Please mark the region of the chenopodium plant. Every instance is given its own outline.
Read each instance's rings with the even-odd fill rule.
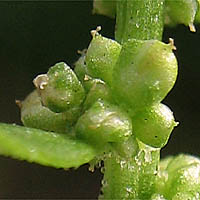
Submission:
[[[73,70],[63,61],[51,67],[47,73],[37,76],[33,81],[36,88],[23,102],[17,102],[21,109],[21,119],[26,128],[15,125],[0,124],[0,154],[58,168],[76,168],[85,163],[90,163],[90,170],[94,170],[95,166],[104,161],[102,169],[104,176],[102,183],[102,194],[98,199],[128,199],[171,200],[195,200],[200,199],[200,159],[189,155],[181,155],[168,157],[160,162],[160,151],[166,144],[174,127],[178,124],[174,119],[172,111],[161,102],[172,88],[175,83],[177,75],[177,61],[173,52],[176,48],[171,38],[168,44],[161,42],[164,24],[173,26],[180,22],[190,27],[190,31],[195,31],[194,21],[200,22],[199,11],[199,2],[195,0],[182,0],[178,1],[164,0],[150,0],[134,1],[126,0],[118,1],[96,0],[94,4],[94,12],[116,18],[115,41],[99,35],[100,27],[92,31],[92,40],[87,50],[83,51]]]

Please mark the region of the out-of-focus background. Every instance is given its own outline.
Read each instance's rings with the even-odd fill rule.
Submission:
[[[0,122],[21,124],[19,110],[15,104],[15,99],[23,100],[25,96],[33,90],[32,80],[38,74],[47,72],[48,68],[58,62],[63,61],[72,66],[79,56],[76,51],[87,48],[91,39],[90,30],[95,29],[98,25],[102,26],[101,34],[112,39],[114,36],[114,20],[98,15],[92,15],[92,1],[67,1],[53,2],[49,1],[37,2],[14,2],[16,1],[6,2],[2,1],[0,4]],[[180,123],[178,127],[174,130],[168,144],[162,151],[162,157],[172,154],[177,154],[182,152],[200,156],[200,124],[199,120],[200,106],[199,98],[200,84],[200,26],[196,25],[197,33],[191,33],[187,27],[180,25],[175,28],[166,28],[164,34],[164,41],[167,42],[169,37],[174,38],[177,49],[176,53],[179,64],[179,74],[177,82],[174,88],[164,101],[174,112],[175,117]],[[21,161],[14,160],[0,156],[0,199],[10,198],[14,199],[21,198],[48,198],[85,199],[96,199],[98,196],[102,175],[98,169],[93,173],[88,171],[88,165],[83,166],[76,170],[70,170],[66,171],[42,166]]]

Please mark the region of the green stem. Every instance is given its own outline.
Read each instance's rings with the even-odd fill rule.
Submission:
[[[118,0],[117,3],[116,26],[116,28],[115,37],[118,42],[122,43],[132,38],[143,40],[155,39],[160,40],[162,39],[163,29],[163,22],[164,24],[163,14],[164,0]]]
[[[158,164],[160,159],[160,149],[152,148],[138,141],[133,137],[132,143],[121,145],[121,149],[118,149],[118,153],[114,152],[104,160],[105,173],[104,175],[102,193],[103,191],[103,199],[150,199],[152,194],[155,192],[155,182]],[[116,28],[115,37],[118,42],[123,43],[132,38],[142,40],[156,39],[161,41],[163,30],[163,14],[164,0],[121,0],[117,2],[117,7]],[[129,152],[129,148],[131,149],[135,148],[134,154],[122,155],[120,153],[121,151],[125,152]],[[138,146],[133,144],[138,143]]]
[[[102,182],[103,186],[102,190],[103,194],[103,199],[135,199],[137,198],[138,188],[138,183],[137,185],[138,180],[138,176],[139,176],[134,159],[128,159],[112,154],[111,155],[111,156],[107,158],[104,162],[105,171],[104,178]]]
[[[143,144],[143,143],[139,142],[139,146],[136,154],[131,156],[132,157],[123,156],[113,153],[106,158],[104,162],[105,172],[103,182],[103,199],[150,199],[152,194],[155,192],[155,181],[157,172],[157,168],[160,157],[160,149],[155,149]]]

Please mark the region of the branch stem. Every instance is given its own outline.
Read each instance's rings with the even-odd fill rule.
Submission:
[[[150,147],[138,141],[138,147],[136,150],[136,154],[130,157],[124,156],[120,156],[119,154],[113,153],[104,160],[104,164],[105,170],[104,178],[102,183],[103,185],[102,192],[103,190],[103,199],[150,199],[152,194],[155,193],[155,184],[158,165],[160,158],[160,149]]]
[[[163,29],[163,25],[164,21],[163,17],[164,7],[164,0],[118,0],[117,3],[116,26],[116,28],[115,37],[118,42],[123,43],[130,39],[134,38],[135,39],[145,40],[154,39],[160,40],[162,39]]]

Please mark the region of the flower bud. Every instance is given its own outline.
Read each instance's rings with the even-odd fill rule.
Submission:
[[[194,25],[193,25],[198,8],[198,1],[196,0],[177,0],[179,1],[173,0],[166,0],[165,3],[165,23],[170,25],[183,24],[189,27],[192,32],[194,32],[196,31]]]
[[[139,140],[140,140],[144,143],[153,147],[160,148],[164,147],[168,141],[168,140],[173,129],[177,124],[174,120],[174,118],[173,114],[170,109],[166,106],[162,104],[157,104],[148,109],[138,113],[134,116],[132,120],[133,126],[133,132]]]
[[[62,113],[55,113],[50,110],[46,107],[42,106],[41,99],[38,94],[36,90],[29,94],[25,100],[20,103],[21,111],[21,119],[24,125],[28,127],[36,128],[44,130],[51,131],[59,132],[63,133],[67,131],[70,125],[70,123],[67,119],[66,115]]]
[[[93,38],[88,48],[86,56],[86,62],[88,75],[92,76],[91,77],[100,79],[104,81],[109,84],[112,82],[112,78],[113,68],[116,63],[117,60],[121,49],[121,45],[115,41],[114,40],[103,37],[96,32],[93,34]]]
[[[81,52],[80,53],[82,54],[80,58],[75,62],[75,66],[74,71],[79,80],[79,82],[80,80],[82,84],[84,79],[84,78],[87,73],[87,70],[85,60],[85,51]]]
[[[188,165],[190,165],[196,163],[200,164],[200,160],[196,157],[189,155],[181,154],[177,156],[176,156],[172,159],[171,160],[168,164],[167,167],[167,171],[170,173],[179,169],[180,168],[184,167]]]
[[[166,192],[168,192],[168,198],[170,199],[177,200],[182,199],[179,197],[187,197],[186,200],[189,196],[191,200],[197,195],[193,195],[200,192],[200,164],[198,163],[194,163],[190,165],[187,165],[174,171],[170,173],[169,172],[169,177],[167,182],[166,185]],[[184,195],[182,196],[181,193],[184,193]],[[181,198],[184,199],[186,198]],[[198,199],[200,198],[195,198]]]
[[[175,47],[173,46],[172,39],[170,44],[166,44],[156,40],[150,40],[144,41],[132,39],[123,45],[119,58],[114,68],[113,75],[113,85],[112,83],[113,92],[119,104],[123,104],[123,106],[127,108],[133,112],[144,109],[156,103],[161,102],[168,93],[172,88],[175,82],[177,75],[177,62],[175,57],[172,51]]]
[[[42,100],[42,104],[47,107],[54,112],[61,113],[59,112],[64,112],[71,109],[78,110],[78,109],[84,100],[85,96],[85,92],[83,87],[81,83],[77,78],[74,72],[65,63],[61,62],[50,68],[47,74],[37,76],[34,80],[34,83],[37,88]]]
[[[90,79],[88,80],[84,80],[92,83],[91,87],[87,95],[83,105],[83,111],[84,111],[90,108],[98,99],[105,100],[111,103],[112,99],[109,87],[107,86],[105,82],[104,82],[99,79]],[[84,86],[85,84],[89,85],[89,83],[85,83]]]
[[[99,144],[109,142],[121,142],[125,141],[131,136],[132,132],[132,126],[130,118],[118,108],[104,101],[98,100],[95,104],[80,117],[77,123],[75,128],[76,132],[78,138],[83,139],[90,142],[95,144]]]
[[[167,199],[178,200],[188,199],[189,200],[198,200],[199,198],[200,186],[200,160],[197,158],[193,156],[181,154],[177,156],[171,156],[162,160],[161,160],[159,168],[160,169],[157,177],[156,186],[156,191],[159,192],[164,195]]]

